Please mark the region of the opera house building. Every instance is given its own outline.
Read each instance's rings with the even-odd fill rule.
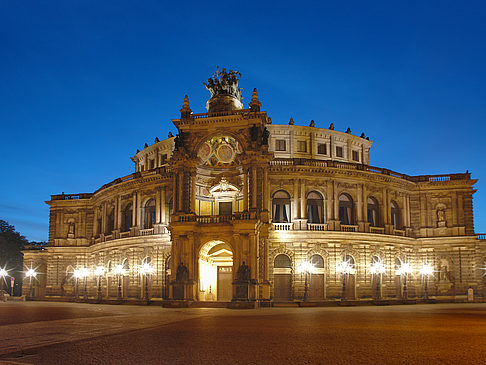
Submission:
[[[52,195],[47,203],[50,207],[48,247],[42,250],[28,249],[24,250],[24,265],[39,271],[36,280],[24,280],[23,293],[33,299],[104,301],[159,301],[168,306],[205,306],[272,305],[278,303],[433,300],[466,301],[468,293],[478,300],[485,298],[486,236],[475,234],[473,220],[474,179],[467,173],[411,176],[369,164],[372,142],[363,134],[318,127],[311,120],[309,126],[295,125],[292,119],[284,124],[274,124],[262,108],[255,88],[248,106],[243,106],[238,72],[222,69],[204,84],[211,94],[204,113],[193,113],[186,95],[178,119],[172,120],[179,133],[146,146],[132,157],[133,173],[107,183],[94,192]]]

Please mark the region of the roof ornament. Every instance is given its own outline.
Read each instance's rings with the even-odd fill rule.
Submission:
[[[207,89],[211,92],[211,97],[208,101],[206,107],[209,112],[218,112],[243,109],[241,89],[238,88],[239,77],[241,77],[241,73],[230,69],[227,72],[225,67],[220,71],[218,66],[216,71],[213,76],[214,77],[208,79],[207,83],[203,83]],[[259,103],[257,98],[256,102]]]
[[[333,123],[330,123],[330,125],[328,129],[330,130],[334,130],[335,128]]]
[[[252,94],[252,99],[249,105],[251,110],[251,111],[258,112],[260,111],[261,103],[258,98],[258,95],[257,90],[255,87]]]
[[[309,127],[310,126],[311,127],[315,127],[315,123],[314,120],[311,120]]]
[[[185,95],[182,108],[180,111],[181,113],[181,118],[188,118],[191,116],[192,112],[189,105],[189,100],[187,95]]]
[[[351,130],[350,127],[348,127],[345,133],[350,134],[351,134]]]
[[[288,124],[290,125],[294,125],[294,122],[293,117],[291,117]]]

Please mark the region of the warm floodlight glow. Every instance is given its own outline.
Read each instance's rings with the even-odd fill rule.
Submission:
[[[83,267],[82,268],[76,269],[74,270],[73,274],[75,278],[85,278],[89,276],[89,270],[87,268]]]
[[[381,274],[385,273],[385,266],[379,261],[377,261],[371,264],[371,273],[374,274]]]
[[[412,273],[412,269],[409,263],[405,262],[404,263],[403,262],[398,270],[398,274],[401,275],[407,275]]]
[[[336,270],[341,273],[344,274],[353,274],[355,273],[355,269],[353,264],[352,266],[349,261],[342,261],[336,265]]]
[[[154,270],[152,266],[148,263],[146,262],[139,266],[139,270],[140,274],[145,275],[152,274]]]
[[[423,264],[419,271],[420,274],[424,276],[427,276],[432,275],[434,270],[433,269],[429,264]]]
[[[314,266],[311,262],[307,261],[305,261],[301,263],[300,264],[298,267],[298,271],[301,273],[307,273],[305,274],[313,273],[314,271]]]
[[[97,276],[103,276],[105,272],[105,270],[103,266],[97,266],[94,271],[94,274]]]
[[[114,269],[114,273],[117,275],[125,275],[126,271],[124,267],[122,266],[124,265],[116,265]]]
[[[3,278],[6,276],[8,276],[8,274],[7,270],[6,270],[2,268],[0,270],[0,277]]]
[[[29,268],[31,269],[28,269],[25,275],[27,276],[25,277],[32,278],[36,278],[37,274],[38,273],[34,270],[36,269]]]

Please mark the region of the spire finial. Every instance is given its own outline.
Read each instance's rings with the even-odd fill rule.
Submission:
[[[255,87],[252,94],[252,99],[249,105],[251,110],[257,112],[259,112],[260,111],[261,103],[258,98],[258,95],[257,90]]]
[[[192,112],[189,105],[189,100],[187,95],[185,95],[182,108],[180,111],[181,113],[181,118],[188,118],[191,116]]]
[[[289,125],[294,125],[294,121],[292,116],[289,121]]]
[[[310,125],[310,127],[315,127],[315,123],[314,120],[311,120]]]

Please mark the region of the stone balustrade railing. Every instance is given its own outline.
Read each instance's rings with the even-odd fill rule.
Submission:
[[[154,233],[154,228],[150,228],[146,229],[143,229],[139,230],[141,236],[146,236],[155,234]]]
[[[307,223],[307,230],[312,231],[324,231],[328,230],[328,225],[324,223],[325,224],[311,223]]]
[[[376,227],[370,226],[370,233],[379,234],[384,234],[384,227]]]
[[[324,167],[328,167],[341,169],[358,170],[382,174],[399,178],[414,182],[442,182],[454,180],[470,180],[470,173],[461,173],[438,175],[427,175],[411,176],[393,171],[388,169],[368,165],[328,160],[321,160],[298,158],[278,158],[270,161],[270,166],[301,166]]]
[[[477,236],[478,240],[486,240],[486,234],[478,234]]]
[[[273,223],[273,229],[279,231],[288,231],[293,230],[293,223]]]
[[[345,225],[341,224],[340,226],[340,230],[344,232],[358,232],[358,225]]]

